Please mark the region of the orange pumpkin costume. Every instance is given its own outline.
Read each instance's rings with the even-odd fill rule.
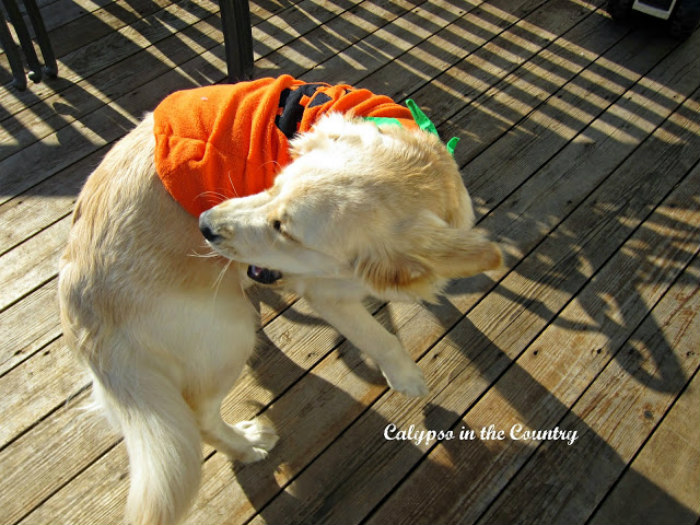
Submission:
[[[356,89],[348,85],[331,86],[323,83],[307,83],[285,75],[277,78],[269,78],[229,85],[217,85],[176,92],[166,98],[154,111],[155,155],[156,170],[166,189],[185,210],[195,216],[228,198],[247,196],[260,192],[272,186],[275,177],[291,160],[288,141],[297,133],[308,131],[321,116],[330,112],[346,113],[361,117],[397,118],[402,126],[417,127],[410,111],[386,96],[376,95],[365,89]]]

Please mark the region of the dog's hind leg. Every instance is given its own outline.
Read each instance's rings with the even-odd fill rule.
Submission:
[[[178,354],[187,367],[187,385],[185,389],[185,396],[194,414],[203,440],[233,459],[248,463],[263,459],[276,443],[278,437],[273,430],[255,421],[245,421],[231,426],[222,419],[220,411],[221,402],[235,383],[255,345],[255,312],[240,291],[240,285],[237,281],[225,280],[220,283],[217,295],[213,298],[209,290],[190,290],[184,294],[171,293],[167,301],[161,302],[161,316],[175,320],[164,337],[171,337],[171,347],[180,347]]]
[[[201,441],[192,412],[170,379],[155,370],[133,366],[129,374],[107,374],[93,370],[96,400],[106,409],[109,419],[118,424],[124,437],[129,457],[131,482],[127,503],[126,518],[129,523],[140,524],[173,524],[179,522],[195,497],[199,485],[201,466]]]
[[[194,410],[203,439],[219,451],[226,454],[229,458],[246,463],[251,463],[265,458],[276,443],[278,438],[273,429],[257,420],[243,421],[233,425],[226,423],[220,415],[220,406],[223,396],[215,396],[199,402]]]

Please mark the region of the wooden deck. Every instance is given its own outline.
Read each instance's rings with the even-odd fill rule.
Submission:
[[[234,469],[224,456],[206,448],[201,491],[186,523],[430,524],[505,523],[697,523],[700,512],[700,58],[700,29],[682,45],[650,26],[614,25],[596,0],[252,0],[257,77],[289,73],[307,80],[344,81],[401,99],[410,95],[430,114],[444,136],[462,136],[456,155],[484,228],[508,247],[507,270],[451,284],[440,305],[373,304],[377,317],[397,334],[425,372],[432,393],[424,400],[389,392],[377,372],[302,302],[265,292],[256,299],[262,313],[260,344],[248,370],[224,405],[224,417],[233,422],[263,413],[278,428],[281,440],[267,461]],[[46,0],[42,7],[59,60],[60,78],[19,93],[10,88],[6,56],[0,56],[0,275],[0,524],[119,523],[129,482],[124,445],[103,421],[84,411],[91,387],[62,342],[55,297],[57,259],[66,240],[72,206],[82,182],[116,140],[171,90],[222,81],[225,69],[217,3],[212,0]],[[438,444],[385,438],[389,428],[455,432]],[[519,432],[561,429],[577,439],[512,439],[511,428]]]

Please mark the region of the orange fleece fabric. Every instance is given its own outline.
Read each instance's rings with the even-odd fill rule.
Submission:
[[[395,103],[391,98],[347,85],[331,85],[320,83],[307,83],[285,75],[277,78],[268,78],[229,85],[217,85],[175,92],[158,105],[154,112],[155,156],[156,170],[168,192],[189,213],[196,216],[226,199],[251,195],[272,187],[275,176],[291,161],[288,142],[296,133],[308,131],[321,116],[330,112],[338,112],[360,117],[397,118],[403,126],[416,127],[409,109]]]

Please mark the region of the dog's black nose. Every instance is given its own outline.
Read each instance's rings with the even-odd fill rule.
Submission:
[[[205,211],[200,215],[199,220],[199,227],[202,234],[208,242],[215,243],[222,237],[213,231],[207,219],[208,212]]]
[[[214,243],[215,242],[220,239],[219,235],[214,233],[209,226],[205,226],[200,228],[200,230],[207,241]]]

